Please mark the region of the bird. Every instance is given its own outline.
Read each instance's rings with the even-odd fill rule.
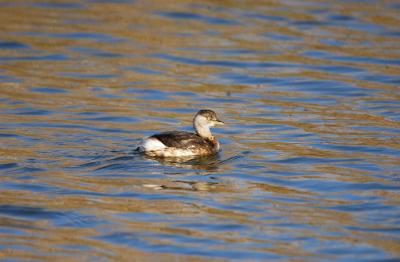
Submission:
[[[218,125],[224,125],[224,122],[218,119],[217,115],[214,111],[207,109],[202,109],[196,113],[193,119],[193,126],[195,133],[183,131],[169,131],[155,134],[145,138],[142,141],[136,149],[136,150],[150,156],[171,158],[204,156],[216,154],[220,151],[220,145],[216,138],[211,134],[210,127]]]

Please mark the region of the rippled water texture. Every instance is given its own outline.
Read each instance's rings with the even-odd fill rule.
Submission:
[[[143,1],[117,0],[45,1],[0,1],[0,260],[27,260],[176,261],[240,260],[355,261],[395,260],[400,258],[400,7],[399,1]],[[192,115],[200,108],[214,109],[227,125],[213,130],[224,150],[218,156],[182,162],[149,158],[132,152],[143,136],[174,129],[191,130]]]

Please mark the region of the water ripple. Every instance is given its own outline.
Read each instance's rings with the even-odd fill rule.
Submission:
[[[0,49],[0,257],[5,260],[48,260],[50,256],[60,260],[136,260],[140,261],[279,260],[298,260],[395,261],[399,256],[399,215],[400,103],[398,94],[400,61],[398,3],[379,4],[375,1],[351,2],[252,1],[183,2],[112,0],[77,1],[62,2],[18,2],[0,3],[0,22],[2,26]],[[214,109],[226,125],[211,129],[223,148],[219,154],[210,157],[178,159],[148,157],[134,151],[141,139],[154,133],[177,129],[191,132],[193,115],[201,108]]]

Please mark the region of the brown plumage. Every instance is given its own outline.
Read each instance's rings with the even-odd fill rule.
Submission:
[[[150,138],[155,138],[162,142],[165,146],[169,147],[182,148],[191,148],[202,147],[211,149],[215,144],[209,139],[203,138],[197,134],[183,131],[168,131],[161,133],[152,135]]]

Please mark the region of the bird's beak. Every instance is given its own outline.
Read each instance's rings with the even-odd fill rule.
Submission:
[[[218,120],[218,119],[214,121],[215,125],[224,125],[224,122],[220,120]]]

